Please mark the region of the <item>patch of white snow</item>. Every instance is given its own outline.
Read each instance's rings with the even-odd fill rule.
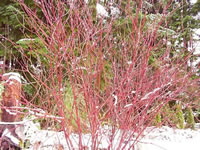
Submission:
[[[96,7],[98,16],[105,17],[109,17],[108,13],[105,8],[105,7],[98,3],[97,3]]]

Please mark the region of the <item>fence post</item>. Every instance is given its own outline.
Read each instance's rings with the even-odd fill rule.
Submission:
[[[1,121],[4,122],[4,123],[0,125],[0,139],[1,137],[0,145],[1,149],[10,149],[12,146],[12,149],[20,149],[20,139],[21,139],[16,132],[16,129],[21,127],[14,122],[19,121],[19,115],[17,112],[17,108],[15,108],[19,106],[19,104],[21,97],[21,81],[20,74],[12,72],[8,73],[6,73],[1,76],[1,79],[3,87],[3,91],[1,97]]]
[[[1,111],[2,109],[1,117],[1,121],[4,122],[11,122],[18,121],[19,119],[18,113],[17,113],[15,108],[11,108],[14,107],[18,107],[21,97],[21,83],[20,74],[11,72],[12,73],[7,73],[3,74],[2,79],[4,87],[4,90],[2,94],[2,106]]]

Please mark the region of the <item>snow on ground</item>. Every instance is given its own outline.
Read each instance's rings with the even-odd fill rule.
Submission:
[[[160,128],[148,127],[144,132],[145,136],[141,139],[139,141],[136,145],[135,150],[190,150],[188,149],[195,150],[199,150],[200,144],[200,123],[198,129],[194,130],[188,129],[180,130],[182,129],[173,129],[166,126]],[[65,150],[70,150],[74,148],[75,150],[79,149],[79,138],[78,134],[71,134],[69,138],[74,146],[74,147],[69,148],[66,142],[65,137],[63,132],[50,131],[46,130],[39,130],[37,126],[33,123],[29,122],[25,129],[26,135],[26,139],[29,139],[30,143],[30,147],[26,150],[33,150],[37,148],[39,150],[59,149],[60,146]],[[112,146],[109,140],[112,134],[109,126],[105,126],[98,131],[99,136],[98,139],[98,150],[107,149],[110,145],[112,150],[116,150],[120,142],[121,136],[122,138],[124,132],[121,130],[119,130],[114,134]],[[82,143],[84,147],[88,150],[92,150],[92,138],[90,134],[82,134]],[[128,140],[124,139],[122,145],[127,144],[126,148],[123,148],[123,150],[129,149],[134,142],[136,138],[132,138]]]
[[[186,129],[173,129],[165,126],[161,128],[156,128],[156,129],[152,131],[138,143],[139,149],[137,150],[190,150],[188,149],[195,150],[199,150],[200,146],[200,129],[196,130]]]

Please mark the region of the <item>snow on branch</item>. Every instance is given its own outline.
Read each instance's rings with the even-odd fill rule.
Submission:
[[[16,114],[14,113],[19,113],[19,110],[19,109],[28,110],[29,114],[33,115],[37,117],[43,117],[48,118],[55,119],[59,121],[65,119],[62,117],[56,116],[48,114],[48,113],[43,110],[39,108],[35,108],[35,109],[27,107],[20,107],[15,106],[7,108],[6,107],[6,111],[12,115]],[[13,110],[9,110],[9,108],[11,109]],[[18,110],[16,110],[17,108]]]
[[[152,91],[146,94],[141,100],[143,100],[148,99],[150,95],[154,94],[162,88],[157,88]]]
[[[143,100],[148,99],[150,95],[154,94],[160,90],[161,90],[165,87],[171,85],[171,81],[170,83],[164,85],[160,87],[156,88],[152,91],[148,93],[142,98],[140,99]]]

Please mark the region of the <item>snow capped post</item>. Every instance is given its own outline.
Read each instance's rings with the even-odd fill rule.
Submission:
[[[20,143],[21,139],[17,133],[21,126],[23,129],[23,126],[19,125],[16,124],[18,123],[14,123],[19,120],[19,116],[16,109],[19,105],[19,103],[21,96],[21,77],[19,73],[9,72],[11,73],[6,73],[1,76],[1,78],[2,84],[4,88],[2,93],[1,108],[1,121],[0,130],[1,140],[0,147],[3,149],[8,149],[11,147],[14,149],[19,149],[20,147]],[[23,135],[23,131],[21,129],[20,131],[21,135]]]
[[[19,106],[19,102],[21,97],[21,77],[19,73],[9,72],[11,73],[7,73],[3,74],[2,78],[4,89],[3,93],[2,94],[2,106],[1,111],[2,109],[1,117],[1,121],[6,122],[13,122],[18,120],[18,116],[16,112],[12,107],[17,107]]]

